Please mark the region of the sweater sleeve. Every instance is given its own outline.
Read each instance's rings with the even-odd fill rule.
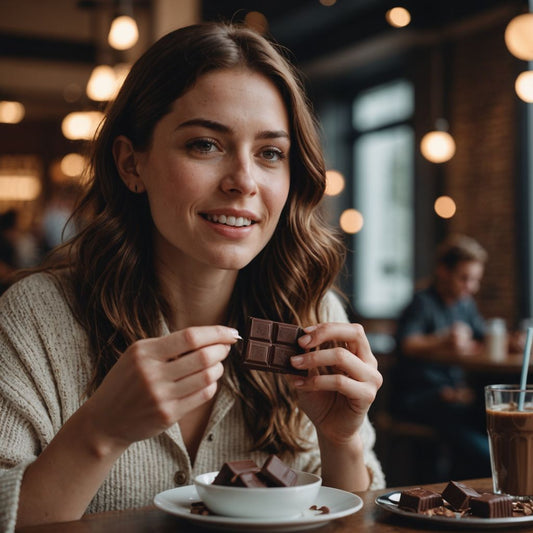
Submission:
[[[60,425],[62,416],[58,392],[52,369],[46,356],[47,337],[40,329],[34,313],[35,306],[39,306],[37,295],[30,291],[33,281],[14,285],[0,298],[0,363],[2,370],[0,377],[0,531],[11,533],[15,528],[21,483],[26,467],[33,462],[55,433]],[[54,294],[47,294],[52,298]]]
[[[376,437],[375,430],[367,415],[360,430],[361,439],[363,443],[365,463],[370,474],[371,478],[370,490],[380,489],[385,487],[385,476],[381,464],[374,451],[374,446]],[[330,322],[349,322],[345,309],[340,299],[332,292],[328,292],[322,306],[322,315],[324,320]]]

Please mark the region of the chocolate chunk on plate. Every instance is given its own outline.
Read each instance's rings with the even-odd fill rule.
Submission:
[[[485,493],[479,496],[470,498],[470,510],[473,515],[485,518],[501,518],[513,516],[512,498],[506,495],[500,494]]]
[[[470,498],[481,496],[478,492],[462,483],[453,481],[450,481],[442,493],[442,497],[457,511],[461,511],[470,508]]]
[[[398,505],[401,508],[419,513],[443,505],[442,495],[430,490],[418,487],[407,489],[401,492],[400,499]]]
[[[290,357],[305,352],[297,343],[298,338],[304,334],[300,326],[251,317],[250,316],[247,334],[244,342],[242,360],[244,366],[256,370],[303,375],[307,375],[307,370],[300,370],[293,367],[290,361]]]

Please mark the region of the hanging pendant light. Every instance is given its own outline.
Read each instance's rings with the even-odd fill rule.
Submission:
[[[454,139],[449,132],[449,125],[447,120],[443,118],[444,96],[442,58],[442,52],[436,49],[433,54],[432,63],[431,88],[431,110],[432,116],[440,117],[435,120],[435,129],[425,134],[421,139],[420,148],[422,155],[429,161],[435,163],[443,163],[448,161],[455,155],[456,149],[456,144]]]
[[[454,140],[447,130],[447,122],[443,119],[438,119],[436,122],[436,127],[434,131],[429,132],[423,136],[420,146],[421,151],[424,157],[431,162],[436,163],[443,163],[449,160],[455,155],[456,145]]]
[[[533,13],[526,13],[514,17],[509,23],[506,28],[504,36],[506,45],[510,53],[519,59],[527,61],[533,61]]]
[[[122,15],[115,18],[112,22],[109,34],[108,35],[108,42],[110,46],[118,50],[126,50],[132,47],[137,43],[139,35],[138,28],[135,19],[127,15]]]

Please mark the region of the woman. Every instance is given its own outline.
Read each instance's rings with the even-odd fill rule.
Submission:
[[[321,220],[317,207],[324,191],[325,173],[316,127],[294,72],[272,45],[250,30],[217,23],[179,29],[162,38],[136,62],[97,135],[91,164],[92,182],[75,215],[85,227],[57,256],[64,259],[14,285],[0,301],[2,376],[0,386],[2,527],[75,519],[84,513],[148,505],[156,493],[177,485],[191,483],[195,474],[218,469],[225,461],[251,457],[258,462],[275,452],[295,468],[321,472],[325,484],[349,490],[384,486],[382,470],[372,450],[374,434],[366,415],[382,380],[362,328],[348,323],[343,308],[331,291],[342,260],[342,247]],[[310,371],[306,378],[245,370],[240,364],[236,343],[249,315],[308,326],[299,342],[309,352],[292,360],[294,367]]]

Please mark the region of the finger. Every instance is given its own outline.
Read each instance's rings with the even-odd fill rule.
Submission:
[[[165,364],[163,371],[168,378],[173,381],[196,373],[209,368],[224,360],[228,356],[231,347],[226,344],[216,344],[199,349],[172,360]]]
[[[233,345],[240,337],[238,331],[233,328],[219,325],[205,326],[191,327],[183,329],[162,337],[147,339],[139,341],[134,345],[134,349],[144,355],[150,356],[164,360],[178,357],[184,354],[212,344],[224,344]]]
[[[351,351],[365,362],[377,368],[377,361],[373,354],[369,343],[363,328],[360,324],[336,323],[323,323],[318,325],[304,328],[306,334],[298,339],[300,346],[307,350],[315,348],[327,342],[346,343]]]
[[[165,425],[169,426],[176,421],[178,421],[186,414],[210,400],[215,396],[217,389],[217,383],[214,383],[206,387],[197,391],[187,396],[179,398],[175,398],[168,402],[166,409],[168,412],[168,423]]]
[[[191,374],[174,381],[167,381],[162,387],[164,391],[164,399],[182,399],[194,394],[216,383],[222,376],[224,372],[224,367],[221,362],[214,365]]]
[[[374,400],[378,389],[373,384],[366,382],[359,382],[341,374],[323,374],[301,379],[295,382],[296,387],[302,391],[323,391],[338,392],[350,400],[354,400],[365,406],[370,405]]]
[[[318,369],[325,367],[330,368],[333,374],[339,374],[362,383],[366,382],[371,383],[377,387],[380,387],[382,383],[382,377],[377,368],[364,362],[346,349],[337,347],[332,349],[309,352],[295,357],[296,361],[291,361],[296,368],[301,369],[308,369],[310,377],[321,373],[312,371]]]

